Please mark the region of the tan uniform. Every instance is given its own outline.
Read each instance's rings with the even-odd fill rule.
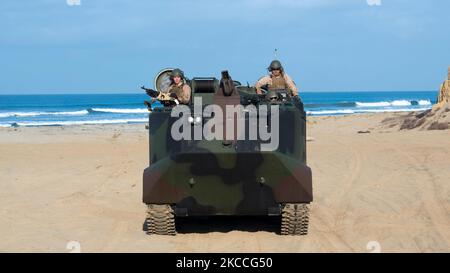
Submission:
[[[187,85],[182,82],[178,85],[172,84],[173,85],[169,86],[168,92],[177,94],[178,100],[181,104],[188,104],[190,100],[191,92],[191,88]]]
[[[288,89],[291,91],[291,95],[298,95],[298,90],[294,82],[286,73],[282,73],[280,76],[276,77],[272,76],[271,74],[263,77],[256,82],[255,86],[258,92],[260,92],[262,86],[267,85],[269,86],[269,91],[272,90]]]

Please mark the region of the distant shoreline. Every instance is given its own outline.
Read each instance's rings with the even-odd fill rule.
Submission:
[[[72,94],[30,95],[0,95],[0,127],[33,126],[59,126],[89,124],[143,123],[147,121],[148,108],[143,103],[150,98],[144,93],[131,93],[127,94]],[[422,111],[428,109],[436,102],[437,94],[433,91],[387,92],[377,92],[368,91],[364,92],[307,92],[299,93],[304,104],[304,109],[307,115],[318,116],[324,116],[343,115],[361,113],[396,112]],[[159,107],[157,102],[153,107]]]
[[[0,96],[32,96],[37,95],[35,96],[68,95],[130,95],[134,94],[139,95],[145,95],[145,93],[141,92],[101,92],[97,93],[96,91],[91,93],[89,92],[74,93],[70,92],[64,93],[55,92],[43,93],[23,93],[19,94],[15,93],[4,93],[0,92]],[[343,91],[312,91],[300,90],[300,97],[302,93],[367,93],[376,92],[391,93],[400,92],[405,93],[428,92],[434,92],[438,93],[438,90],[412,90],[414,91],[406,90],[365,90]]]
[[[57,124],[41,125],[17,126],[0,126],[0,131],[13,131],[17,129],[21,129],[44,128],[78,128],[82,129],[93,128],[108,128],[112,129],[117,128],[133,128],[138,126],[142,126],[148,123],[148,119],[144,120],[146,121],[123,123],[99,123],[77,124],[71,124],[61,125]],[[308,121],[312,121],[325,119],[332,118],[342,118],[346,119],[363,118],[372,118],[389,117],[397,115],[407,114],[415,111],[406,112],[402,111],[400,112],[385,112],[363,113],[344,114],[332,115],[307,115]]]

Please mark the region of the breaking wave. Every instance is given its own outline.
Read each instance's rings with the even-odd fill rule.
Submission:
[[[374,109],[354,110],[347,109],[345,110],[329,110],[311,111],[307,111],[308,116],[309,115],[333,115],[363,113],[372,113],[393,112],[407,112],[424,111],[429,109],[431,108],[401,108],[399,109]]]
[[[139,123],[143,123],[148,121],[147,117],[140,119],[120,119],[98,120],[86,120],[82,121],[78,120],[70,121],[47,121],[25,122],[2,123],[0,123],[0,127],[18,127],[23,126],[27,127],[38,126],[56,126],[79,125],[85,125],[108,124],[116,124]]]
[[[418,103],[418,105],[430,105],[433,103],[429,100],[419,100]]]
[[[0,118],[13,117],[30,117],[46,115],[68,115],[73,116],[82,115],[86,115],[90,113],[86,110],[81,110],[79,111],[74,111],[54,112],[1,112],[0,114]]]
[[[430,105],[433,103],[429,100],[395,100],[390,102],[386,101],[378,102],[357,102],[355,103],[357,107],[388,107],[392,106],[397,107],[402,106],[423,105],[421,106]]]
[[[148,113],[148,109],[144,108],[127,109],[113,108],[90,108],[85,110],[69,111],[52,112],[48,111],[42,112],[33,111],[29,112],[0,112],[0,118],[17,117],[25,117],[48,116],[59,116],[57,115],[66,116],[79,116],[86,115],[97,112],[102,113],[108,113],[127,114],[131,114]]]
[[[89,109],[90,112],[94,112],[111,113],[129,114],[140,113],[148,113],[148,109],[146,108],[138,108],[130,109],[112,108],[93,108]]]

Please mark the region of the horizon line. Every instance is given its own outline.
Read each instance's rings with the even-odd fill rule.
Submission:
[[[101,92],[97,91],[89,92],[65,92],[67,93],[62,92],[58,92],[46,93],[45,91],[41,93],[22,93],[18,94],[16,93],[1,93],[0,91],[0,96],[10,96],[14,95],[18,96],[25,95],[23,96],[30,95],[119,95],[138,94],[147,95],[143,92],[128,92],[124,91],[114,92]],[[438,93],[438,90],[345,90],[347,91],[339,90],[327,91],[323,90],[319,91],[313,91],[307,90],[309,91],[299,91],[299,94],[304,93],[352,93],[375,92],[434,92]]]

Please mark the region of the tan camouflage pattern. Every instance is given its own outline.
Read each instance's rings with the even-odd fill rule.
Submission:
[[[167,91],[168,92],[177,94],[178,100],[181,104],[188,104],[190,100],[191,94],[191,90],[190,86],[182,82],[180,84],[176,85],[174,84],[170,85]]]
[[[255,87],[258,93],[262,92],[261,91],[261,87],[265,85],[269,85],[269,90],[274,89],[289,89],[291,93],[291,95],[295,96],[298,95],[298,89],[291,77],[287,74],[283,72],[280,76],[276,77],[275,77],[270,74],[265,76],[261,78],[256,82]]]

